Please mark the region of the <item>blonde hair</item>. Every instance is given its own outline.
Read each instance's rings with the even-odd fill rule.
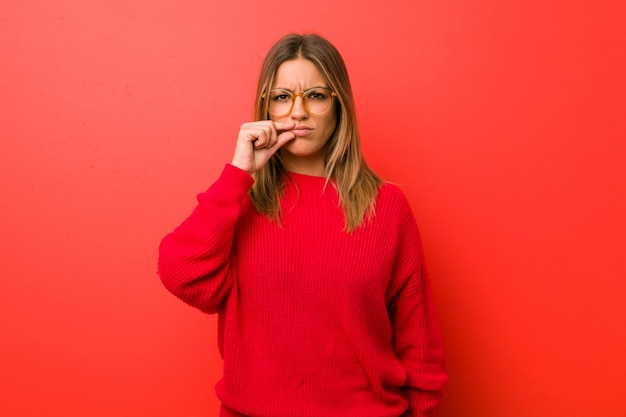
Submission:
[[[325,79],[330,89],[336,93],[335,108],[337,115],[337,127],[328,142],[325,169],[326,178],[337,190],[345,218],[345,230],[350,233],[375,214],[375,200],[382,180],[366,163],[362,154],[352,91],[344,61],[335,47],[321,36],[313,34],[302,35],[296,34],[289,34],[275,43],[268,53],[263,63],[258,84],[254,113],[255,121],[270,119],[266,103],[262,96],[272,88],[278,68],[283,62],[300,58],[306,59],[314,63]],[[288,174],[284,168],[278,154],[275,154],[264,167],[254,174],[255,182],[249,193],[252,203],[257,210],[272,220],[280,222],[280,199],[284,190],[283,177]]]

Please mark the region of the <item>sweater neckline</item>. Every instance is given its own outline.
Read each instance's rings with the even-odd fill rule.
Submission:
[[[286,175],[285,181],[289,182],[289,181],[293,180],[298,188],[306,189],[310,189],[323,190],[327,182],[326,177],[322,176],[316,176],[304,174],[296,173],[288,171]],[[333,181],[331,180],[329,183]]]

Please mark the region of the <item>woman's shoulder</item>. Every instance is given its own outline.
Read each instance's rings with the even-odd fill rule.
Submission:
[[[379,203],[390,203],[396,205],[400,204],[404,206],[410,207],[408,200],[404,192],[398,184],[386,181],[384,181],[379,188],[377,205]]]
[[[376,215],[390,221],[396,219],[402,222],[415,217],[410,203],[405,193],[399,185],[397,184],[385,181],[379,188],[379,190],[375,206],[375,211]]]

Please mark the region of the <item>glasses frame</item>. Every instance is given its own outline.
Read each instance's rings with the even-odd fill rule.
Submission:
[[[303,107],[307,113],[315,115],[322,115],[327,113],[333,106],[334,100],[337,96],[337,94],[329,88],[325,87],[314,87],[304,91],[300,93],[295,93],[291,90],[280,88],[270,90],[269,93],[262,94],[262,99],[268,98],[268,94],[275,92],[283,92],[289,94],[291,97],[291,104],[289,110],[286,112],[281,114],[269,112],[270,105],[269,100],[267,104],[267,109],[268,113],[274,116],[278,117],[282,117],[287,115],[291,113],[295,104],[296,99],[299,95],[302,99]],[[316,113],[311,111],[307,105],[308,98],[304,99],[306,95],[315,90],[323,90],[328,91],[330,96],[331,102],[327,110],[321,113]]]

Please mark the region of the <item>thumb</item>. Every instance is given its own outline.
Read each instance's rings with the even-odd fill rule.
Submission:
[[[297,136],[291,131],[285,131],[278,135],[276,144],[273,146],[277,149],[278,149],[288,142],[294,139]]]

